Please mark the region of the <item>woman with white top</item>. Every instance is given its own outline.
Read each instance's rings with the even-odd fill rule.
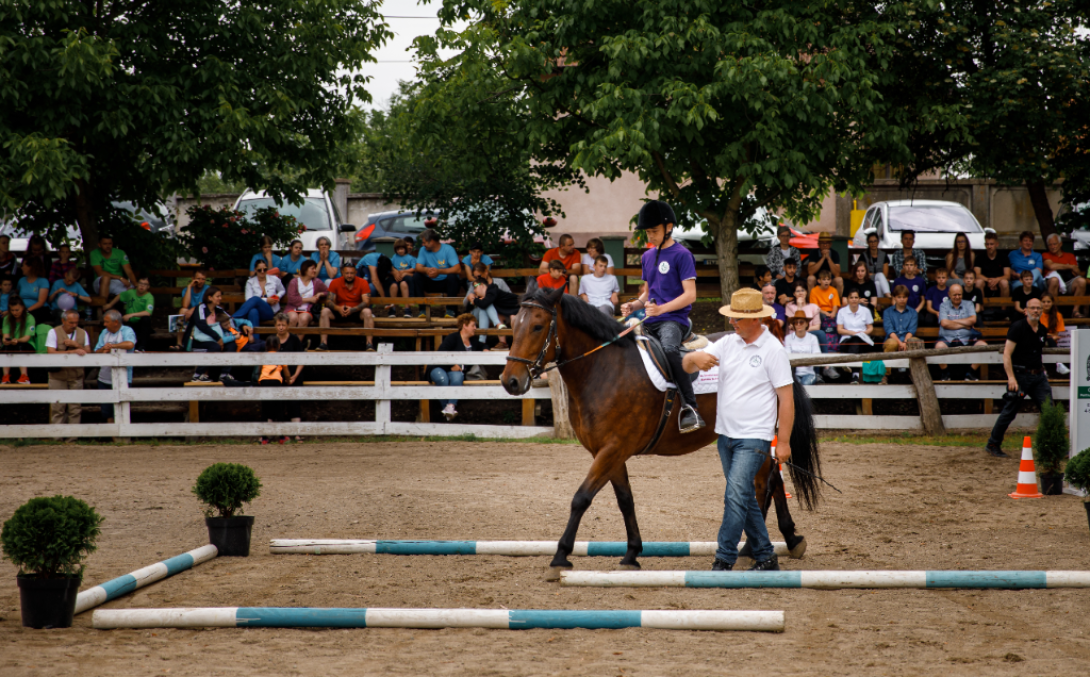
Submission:
[[[878,248],[879,240],[877,233],[870,233],[867,237],[867,247],[857,260],[866,264],[868,273],[873,281],[879,295],[885,297],[891,296],[891,289],[887,278],[884,273],[884,268],[888,261],[886,253]]]
[[[785,317],[792,318],[801,312],[809,319],[810,323],[808,327],[809,331],[817,340],[822,353],[827,352],[827,346],[829,338],[825,332],[820,329],[820,307],[809,302],[809,292],[807,286],[803,281],[795,285],[793,292],[794,300],[785,306]]]
[[[788,322],[792,330],[785,338],[784,345],[788,353],[803,354],[820,354],[822,351],[817,339],[809,330],[810,320],[803,311],[797,311],[795,315],[788,317]],[[794,371],[799,382],[804,385],[811,385],[817,382],[818,378],[813,366],[797,366]]]
[[[582,256],[581,261],[584,271],[593,271],[595,259],[599,256],[605,256],[607,259],[607,267],[606,274],[611,276],[614,275],[614,263],[611,256],[605,253],[604,244],[600,238],[593,238],[587,241],[586,252]]]
[[[327,293],[327,287],[318,277],[318,264],[312,260],[307,260],[300,266],[300,275],[289,282],[284,299],[290,326],[301,328],[309,326],[314,318],[313,308],[322,304]]]
[[[245,297],[246,301],[232,316],[237,319],[247,319],[253,327],[258,327],[263,322],[272,320],[280,308],[280,299],[285,296],[286,291],[280,279],[275,274],[269,274],[269,264],[263,259],[259,259],[253,269],[254,274],[246,283]]]
[[[839,310],[837,316],[837,331],[840,343],[840,351],[844,353],[859,354],[870,352],[873,347],[873,342],[868,339],[873,330],[873,315],[870,309],[863,306],[859,303],[859,295],[857,290],[853,289],[847,295],[848,305]],[[858,383],[860,379],[860,371],[859,367],[852,367],[851,372],[851,383]]]

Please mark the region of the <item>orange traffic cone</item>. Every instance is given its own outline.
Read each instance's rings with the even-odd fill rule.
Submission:
[[[1008,495],[1013,499],[1032,498],[1042,498],[1043,496],[1038,490],[1034,460],[1031,445],[1030,436],[1025,436],[1017,481],[1016,491]]]
[[[778,444],[778,436],[774,436],[774,439],[772,443],[772,447],[771,451],[774,458],[775,457]],[[778,464],[778,470],[781,476],[781,481],[783,476],[782,477],[783,468],[782,464]],[[786,484],[784,491],[786,498],[791,498],[792,496],[786,489]]]

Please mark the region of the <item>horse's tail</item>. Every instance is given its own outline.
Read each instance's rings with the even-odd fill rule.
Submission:
[[[813,510],[819,501],[821,490],[821,486],[816,477],[821,475],[821,470],[816,431],[813,419],[812,404],[804,386],[796,379],[793,384],[794,414],[794,424],[792,429],[790,443],[791,455],[789,469],[796,495],[802,505],[808,510]]]

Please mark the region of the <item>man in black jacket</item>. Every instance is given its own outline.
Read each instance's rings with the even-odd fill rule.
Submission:
[[[1015,417],[1026,394],[1030,396],[1038,406],[1051,399],[1051,387],[1043,368],[1042,353],[1048,329],[1039,322],[1043,306],[1040,300],[1034,298],[1026,302],[1026,317],[1013,323],[1008,330],[1003,355],[1003,364],[1007,379],[1007,392],[1003,399],[1003,408],[994,426],[984,451],[995,457],[1008,457],[1001,449],[1002,440],[1008,427]]]

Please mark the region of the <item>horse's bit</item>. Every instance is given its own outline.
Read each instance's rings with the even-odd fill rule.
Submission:
[[[536,360],[532,360],[508,355],[507,360],[527,364],[531,380],[535,380],[550,369],[546,369],[546,354],[554,340],[556,344],[555,349],[554,362],[560,362],[561,348],[557,331],[557,310],[532,301],[520,302],[520,306],[527,308],[537,308],[549,312],[552,317],[548,336]]]

